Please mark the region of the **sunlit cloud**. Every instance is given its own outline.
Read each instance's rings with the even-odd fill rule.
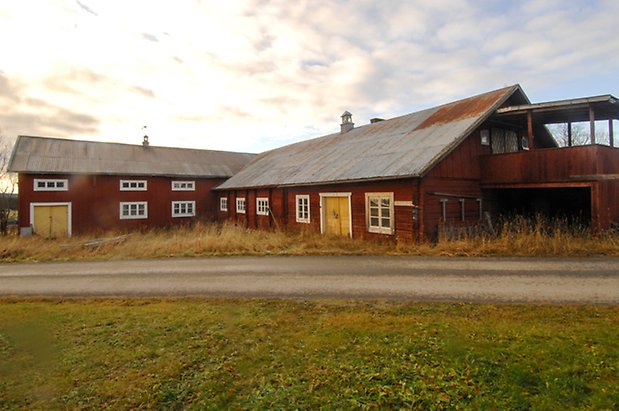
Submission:
[[[556,1],[495,2],[466,0],[414,1],[310,1],[256,0],[220,2],[180,0],[175,2],[77,0],[73,2],[40,0],[33,2],[7,2],[0,7],[0,36],[5,40],[0,47],[0,128],[9,135],[28,134],[140,143],[145,124],[153,144],[257,152],[338,130],[341,112],[351,110],[356,124],[366,124],[371,117],[391,117],[519,82],[533,100],[575,97],[585,94],[619,93],[619,37],[613,35],[619,3],[615,1],[570,2]]]

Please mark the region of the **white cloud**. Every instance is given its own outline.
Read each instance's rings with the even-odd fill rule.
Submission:
[[[25,2],[12,2],[0,6],[0,37],[17,40],[2,43],[0,70],[20,104],[0,97],[0,127],[12,134],[54,133],[68,137],[140,143],[142,125],[146,124],[153,144],[247,151],[260,151],[293,141],[337,130],[342,110],[352,111],[358,125],[375,116],[390,117],[520,81],[529,94],[546,94],[587,78],[612,78],[604,91],[617,94],[619,83],[613,75],[619,67],[619,39],[613,35],[619,4],[615,1],[572,2],[534,1],[511,3],[466,0],[452,1],[312,1],[256,0],[219,2],[186,0],[174,2],[80,0],[73,3],[36,0]]]

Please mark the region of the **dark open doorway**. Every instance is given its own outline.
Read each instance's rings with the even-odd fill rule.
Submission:
[[[499,216],[522,215],[526,217],[533,217],[539,215],[552,219],[566,219],[570,222],[589,226],[591,222],[591,191],[589,187],[561,187],[559,188],[515,188],[495,189],[491,190],[491,197],[495,206],[495,210]]]

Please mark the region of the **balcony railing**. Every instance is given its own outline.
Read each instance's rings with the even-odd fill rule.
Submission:
[[[619,149],[600,145],[589,145],[560,148],[538,149],[509,153],[483,156],[481,160],[481,183],[485,185],[502,184],[515,184],[571,182],[598,179],[619,174]]]

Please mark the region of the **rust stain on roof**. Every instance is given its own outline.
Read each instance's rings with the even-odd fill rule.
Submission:
[[[477,116],[485,112],[495,104],[499,99],[505,95],[505,88],[488,93],[462,100],[439,107],[436,111],[421,123],[415,130],[419,130],[439,124],[445,123]]]

